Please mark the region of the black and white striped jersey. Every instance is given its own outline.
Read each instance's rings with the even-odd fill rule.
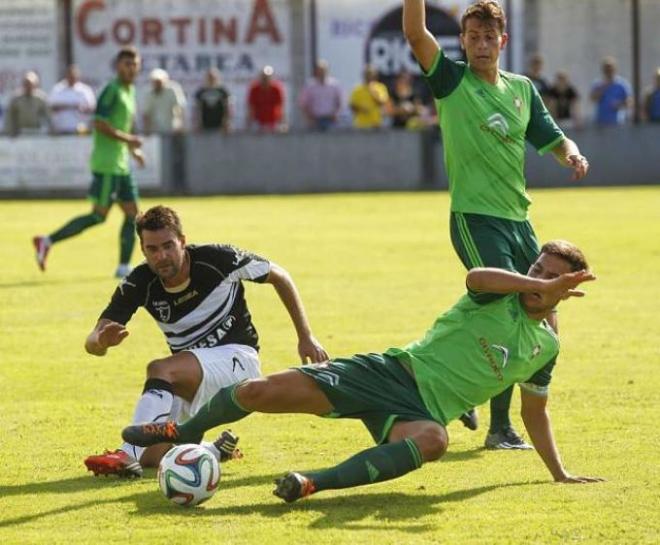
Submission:
[[[139,307],[143,306],[155,320],[164,334],[172,352],[178,352],[185,349],[209,347],[235,343],[250,346],[258,350],[258,336],[245,300],[242,279],[261,283],[265,281],[270,271],[270,264],[266,259],[228,245],[188,245],[187,250],[190,257],[190,282],[176,291],[165,289],[157,275],[144,263],[135,268],[117,287],[108,306],[100,317],[123,324],[127,323]]]

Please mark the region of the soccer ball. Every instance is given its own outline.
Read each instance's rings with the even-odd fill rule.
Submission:
[[[192,506],[200,504],[212,497],[217,490],[220,478],[220,466],[214,455],[202,446],[195,444],[184,444],[173,448],[165,454],[160,463],[157,474],[160,489],[166,497],[176,504],[184,506]]]

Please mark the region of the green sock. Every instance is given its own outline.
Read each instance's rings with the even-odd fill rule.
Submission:
[[[62,227],[48,236],[53,244],[62,240],[72,237],[93,226],[104,222],[105,218],[99,214],[92,213],[74,218]]]
[[[135,218],[133,217],[125,216],[120,232],[120,264],[128,264],[130,261],[134,247],[135,241]]]
[[[305,476],[310,478],[314,483],[316,491],[331,489],[340,489],[380,482],[396,478],[421,467],[423,460],[417,444],[412,439],[406,439],[402,441],[377,446],[363,451],[334,467],[318,472],[305,473]]]
[[[490,403],[491,415],[490,427],[489,431],[492,433],[498,432],[511,426],[509,414],[513,390],[513,386],[511,386],[504,391],[491,399]]]
[[[249,415],[251,413],[243,409],[236,401],[234,395],[235,390],[238,384],[222,389],[209,400],[199,411],[195,416],[183,424],[178,426],[179,436],[180,440],[195,442],[207,430],[220,425],[237,421]]]

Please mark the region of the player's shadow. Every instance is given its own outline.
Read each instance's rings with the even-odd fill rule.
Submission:
[[[226,517],[232,521],[241,516],[252,516],[256,513],[269,518],[280,518],[288,513],[299,511],[306,513],[317,512],[320,516],[309,525],[309,529],[381,530],[384,523],[401,531],[416,533],[436,528],[436,524],[418,523],[418,518],[430,515],[442,514],[444,503],[467,501],[477,496],[507,487],[531,486],[542,482],[537,481],[484,486],[438,494],[429,494],[427,490],[409,494],[397,492],[381,492],[333,497],[315,497],[292,504],[285,504],[279,499],[258,504],[234,505],[221,505],[215,508],[212,503],[202,508],[185,511],[196,517]],[[142,516],[156,514],[173,514],[172,506],[164,504],[156,498],[145,495],[133,497],[136,502],[136,515]],[[375,519],[375,521],[361,522],[366,519]]]
[[[70,285],[91,284],[106,283],[112,279],[107,276],[71,278],[64,278],[58,279],[46,278],[38,280],[32,280],[16,282],[0,282],[0,290],[5,289],[30,288],[39,287],[43,287],[59,285]]]
[[[155,477],[155,470],[145,470],[145,478],[136,480],[112,478],[94,478],[89,475],[45,482],[11,485],[0,485],[0,497],[23,495],[52,494],[70,494],[83,491],[122,487],[133,490],[137,487],[141,488],[148,487],[148,490],[140,491],[124,496],[107,499],[101,499],[96,496],[93,500],[69,504],[49,510],[8,519],[0,520],[0,528],[21,525],[37,520],[66,513],[107,504],[134,502],[138,509],[153,514],[161,513],[171,515],[176,512],[176,508],[163,497],[159,490]],[[232,488],[264,485],[273,482],[281,473],[243,477],[233,479],[230,472],[221,485],[222,490],[228,490]],[[178,511],[183,515],[202,512],[202,510],[182,510]]]

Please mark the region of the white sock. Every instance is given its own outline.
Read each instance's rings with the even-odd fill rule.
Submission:
[[[137,404],[132,421],[133,425],[152,422],[160,422],[168,420],[171,410],[173,401],[173,397],[172,393],[161,389],[149,389],[143,393]],[[125,443],[119,448],[139,461],[146,447],[140,447]]]
[[[219,450],[214,444],[213,442],[203,441],[199,445],[210,451],[218,461],[219,463],[221,454]]]

